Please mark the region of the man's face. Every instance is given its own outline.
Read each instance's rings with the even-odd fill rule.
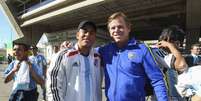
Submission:
[[[201,54],[200,53],[200,48],[198,46],[194,46],[191,50],[191,53],[197,55]]]
[[[79,30],[79,32],[77,32],[76,37],[78,40],[78,42],[79,48],[83,48],[83,47],[87,48],[91,48],[92,46],[95,42],[96,36],[96,32],[93,28],[89,26],[85,26],[85,27]]]
[[[15,56],[17,60],[21,60],[25,59],[26,55],[26,52],[23,45],[14,45],[13,52],[14,52],[14,56]]]
[[[117,18],[111,21],[108,26],[110,34],[110,35],[114,40],[114,41],[118,43],[122,43],[123,41],[123,43],[128,40],[130,31],[130,26],[127,25],[125,21],[122,17],[117,17]]]

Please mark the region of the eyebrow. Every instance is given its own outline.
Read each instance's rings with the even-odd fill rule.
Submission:
[[[13,48],[14,51],[19,50],[21,49],[18,48]]]

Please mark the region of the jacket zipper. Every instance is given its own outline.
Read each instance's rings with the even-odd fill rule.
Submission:
[[[115,69],[116,71],[116,75],[115,82],[114,95],[114,101],[117,101],[116,98],[117,85],[118,75],[118,66],[120,54],[120,51],[118,51],[117,56],[117,60]]]

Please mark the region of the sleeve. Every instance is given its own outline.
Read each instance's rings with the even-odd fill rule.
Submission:
[[[143,49],[145,50],[145,55],[143,59],[143,65],[146,73],[151,82],[151,84],[154,89],[156,96],[158,100],[159,101],[168,101],[167,90],[167,89],[164,78],[162,77],[164,77],[159,67],[154,59],[154,58],[151,54],[151,53],[148,48]]]
[[[65,76],[64,72],[66,72],[63,69],[63,62],[61,61],[64,61],[64,57],[65,55],[61,53],[61,54],[56,55],[58,56],[53,57],[51,61],[52,61],[49,68],[48,67],[46,75],[47,77],[46,82],[47,94],[46,92],[47,100],[50,101],[64,101],[65,99],[64,100],[64,95],[66,91],[65,87],[64,87],[66,83]]]
[[[6,78],[10,72],[14,67],[14,62],[15,61],[11,62],[5,70],[4,73],[4,78]]]
[[[194,95],[194,90],[192,84],[191,77],[190,73],[192,73],[187,71],[185,72],[181,73],[183,74],[178,75],[178,80],[176,85],[175,86],[178,92],[181,96],[182,97],[189,97],[193,95]]]

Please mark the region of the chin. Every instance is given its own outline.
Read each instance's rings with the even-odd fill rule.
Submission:
[[[83,47],[90,47],[90,44],[85,43],[85,44],[80,45]]]
[[[118,39],[113,40],[116,42],[122,42],[120,41],[122,40]]]

